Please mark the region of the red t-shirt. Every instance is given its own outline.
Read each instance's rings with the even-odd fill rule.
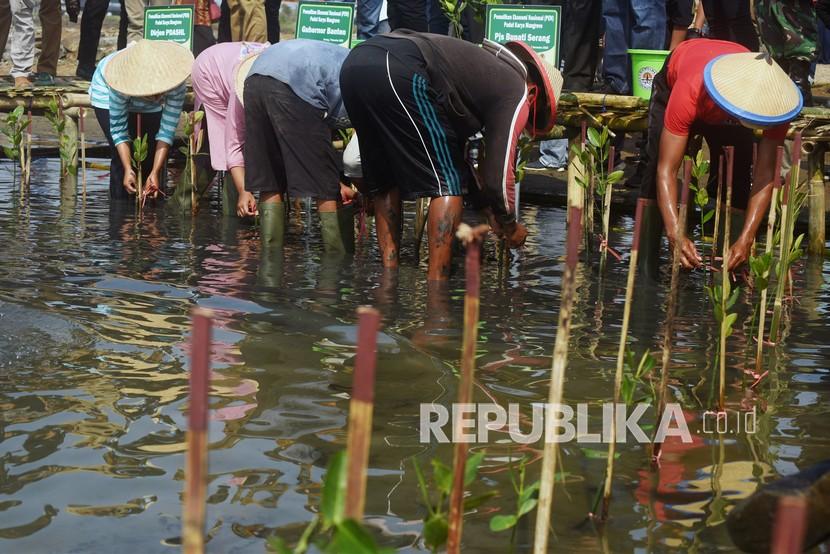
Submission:
[[[667,82],[670,90],[670,94],[664,118],[664,128],[677,136],[688,136],[694,122],[699,121],[709,124],[718,125],[739,122],[717,106],[707,92],[704,82],[704,69],[712,59],[725,54],[749,52],[746,48],[738,44],[726,41],[705,39],[695,39],[681,42],[671,54],[667,71]],[[784,139],[790,124],[786,123],[764,131],[764,137],[776,139]]]

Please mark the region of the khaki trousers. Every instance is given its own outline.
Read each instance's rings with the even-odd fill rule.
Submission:
[[[267,26],[265,4],[263,0],[230,0],[229,4],[230,8],[230,24],[232,41],[241,41],[258,42],[263,43],[267,41]]]

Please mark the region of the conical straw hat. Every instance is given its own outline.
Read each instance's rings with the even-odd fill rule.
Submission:
[[[190,75],[194,59],[192,53],[182,45],[168,41],[154,41],[142,39],[131,46],[119,52],[111,58],[104,70],[104,78],[110,87],[120,93],[131,97],[154,96],[167,92],[182,84]]]
[[[237,64],[234,77],[234,82],[235,92],[240,103],[244,105],[243,99],[244,83],[254,63],[259,56],[261,51],[249,55]]]
[[[505,46],[522,61],[526,64],[530,78],[535,82],[541,94],[538,100],[538,108],[535,115],[535,121],[530,122],[536,134],[547,134],[555,125],[557,105],[563,83],[563,77],[553,64],[542,58],[528,45],[521,41],[506,42]]]
[[[764,53],[748,52],[722,55],[709,62],[704,71],[704,82],[708,93],[719,107],[748,127],[769,127],[789,122],[798,116],[803,106],[803,98],[798,88],[778,64]]]

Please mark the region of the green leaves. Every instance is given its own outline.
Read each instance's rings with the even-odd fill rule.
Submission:
[[[284,539],[276,536],[270,537],[267,542],[269,550],[282,554],[301,554],[306,553],[311,542],[324,552],[334,554],[346,553],[353,554],[388,554],[395,551],[391,549],[379,548],[369,532],[357,521],[345,518],[345,507],[347,472],[345,452],[338,452],[332,457],[324,477],[319,519],[315,517],[306,528],[294,548],[290,549]],[[322,535],[328,531],[332,531],[330,536]]]
[[[448,533],[448,520],[446,514],[433,514],[424,519],[424,524],[423,533],[425,545],[432,550],[436,551],[446,544]]]
[[[650,374],[656,366],[656,360],[649,350],[644,351],[638,363],[635,357],[634,351],[626,347],[624,362],[624,367],[623,378],[621,384],[621,397],[626,406],[630,406],[634,403],[636,391],[639,386],[648,388],[649,396],[646,398],[651,402],[655,402],[655,391],[650,381],[646,381],[646,377]]]
[[[143,137],[136,137],[133,141],[133,165],[136,169],[140,167],[147,157],[148,153],[148,135],[144,133]]]
[[[344,452],[339,452],[334,455],[329,464],[323,484],[321,507],[322,522],[324,531],[335,525],[342,523],[344,517],[346,489],[346,460]]]
[[[769,277],[772,266],[773,254],[772,252],[767,252],[759,256],[750,256],[749,263],[751,273],[753,277],[754,285],[759,291],[763,291],[767,289],[769,284]]]
[[[519,521],[522,517],[532,511],[537,506],[538,500],[538,491],[540,487],[540,481],[537,480],[528,486],[525,485],[526,469],[527,458],[523,456],[519,462],[518,476],[515,475],[511,465],[511,480],[514,490],[517,494],[516,511],[514,514],[500,514],[491,518],[489,525],[491,531],[498,532],[513,528]]]

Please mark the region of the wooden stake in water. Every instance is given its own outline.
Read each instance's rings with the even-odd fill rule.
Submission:
[[[369,307],[358,307],[358,323],[357,350],[349,412],[348,433],[346,453],[347,459],[347,482],[345,512],[347,517],[359,521],[363,518],[365,500],[366,476],[371,438],[375,376],[377,334],[381,315],[376,309]]]
[[[646,199],[640,198],[637,203],[635,215],[632,243],[625,294],[625,298],[614,385],[614,407],[620,403],[621,389],[627,338],[631,309],[638,257],[639,239],[642,215]],[[611,495],[614,467],[614,460],[616,441],[616,428],[617,422],[615,409],[612,416],[611,431],[608,446],[608,456],[604,488],[602,509],[600,519],[604,522],[608,517]]]
[[[78,115],[80,136],[81,154],[82,187],[82,199],[85,204],[86,198],[86,152],[84,122],[85,112],[84,108],[80,106]]]
[[[710,266],[714,268],[717,249],[718,238],[720,223],[720,218],[722,199],[724,162],[723,155],[719,156],[716,202],[714,221],[713,240],[711,252]]]
[[[684,169],[680,205],[678,210],[677,225],[673,253],[670,288],[667,305],[666,320],[662,347],[661,372],[658,394],[658,401],[656,421],[661,421],[667,400],[668,377],[675,316],[679,283],[681,249],[686,237],[687,209],[692,166],[692,161],[687,158],[684,162]],[[656,463],[659,457],[661,444],[652,442],[652,462]]]
[[[140,213],[142,205],[142,195],[143,181],[142,168],[143,162],[137,160],[137,172],[136,195],[136,208]],[[141,113],[136,113],[136,126],[138,139],[141,140],[142,136]]]
[[[207,484],[208,414],[208,399],[210,364],[212,315],[210,310],[197,308],[192,311],[191,358],[187,442],[183,515],[183,550],[185,554],[201,554],[204,550],[205,506]]]
[[[772,544],[770,552],[774,554],[794,554],[803,552],[803,543],[807,525],[808,511],[807,496],[783,496],[779,499],[774,523]]]
[[[609,149],[609,153],[606,177],[606,184],[605,193],[603,201],[603,237],[604,243],[601,251],[600,268],[600,272],[603,272],[606,264],[608,251],[610,240],[610,213],[613,185],[608,178],[613,171],[615,154],[615,148],[612,144]]]
[[[774,229],[776,217],[776,209],[780,192],[781,184],[781,171],[783,160],[784,148],[780,145],[777,150],[772,192],[769,206],[766,239],[765,244],[765,253],[768,254],[772,252],[774,236]],[[756,352],[755,369],[756,375],[760,375],[761,370],[767,302],[767,296],[769,285],[761,291],[759,310],[759,319]]]
[[[28,113],[28,120],[26,140],[26,158],[25,183],[27,190],[30,186],[32,151],[32,142],[33,122],[31,104],[30,102]]]
[[[548,400],[548,405],[554,408],[562,405],[565,370],[567,366],[568,348],[571,324],[571,315],[576,294],[576,274],[579,246],[582,239],[582,207],[571,204],[569,208],[566,265],[562,279],[560,305],[557,330],[553,354],[552,371]],[[534,536],[533,554],[547,554],[547,549],[558,452],[558,443],[548,436],[551,414],[546,412],[545,417],[546,424],[543,455],[543,462]]]
[[[196,189],[197,185],[196,176],[196,165],[195,161],[196,149],[196,130],[195,111],[190,114],[193,131],[189,138],[190,160],[190,166],[191,198],[191,214],[195,215],[197,211]]]
[[[790,203],[795,201],[795,192],[799,182],[802,139],[800,130],[794,137],[792,151],[792,165],[790,173],[789,183],[782,190],[781,215],[781,222],[779,228],[780,243],[779,260],[777,272],[777,286],[769,337],[770,342],[778,342],[779,328],[783,305],[783,298],[789,271],[788,259],[792,241],[792,224],[790,220],[793,215],[790,211]]]
[[[480,246],[489,229],[485,224],[474,228],[462,223],[458,228],[457,236],[466,247],[465,273],[466,285],[464,308],[464,324],[461,365],[461,376],[459,385],[458,404],[471,404],[472,398],[479,311],[480,267]],[[453,473],[453,483],[450,497],[447,548],[449,554],[459,554],[462,534],[463,514],[464,479],[467,454],[467,444],[462,441],[457,441],[454,448]],[[455,437],[464,433],[463,423],[460,417],[453,431]]]
[[[726,205],[724,215],[723,259],[721,270],[722,279],[720,304],[722,317],[719,345],[719,409],[722,413],[725,409],[726,354],[727,326],[725,322],[727,317],[727,304],[730,294],[730,274],[728,270],[731,236],[731,205],[734,163],[734,146],[725,146],[724,150],[726,161]]]

